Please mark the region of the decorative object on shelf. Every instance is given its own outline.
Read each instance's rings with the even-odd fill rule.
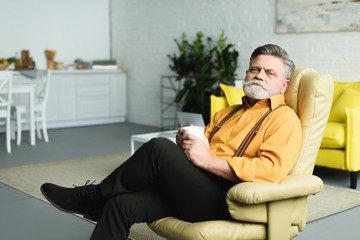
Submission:
[[[15,61],[15,58],[13,57],[9,58],[0,58],[0,71],[2,70],[6,70],[11,64],[12,63]]]
[[[28,69],[30,64],[30,51],[28,50],[22,50],[21,53],[21,63],[22,69]]]
[[[17,57],[15,57],[15,70],[34,70],[36,66],[35,62],[30,55],[30,51],[28,50],[22,50],[21,53],[21,65],[20,63],[20,59],[17,59]]]
[[[55,69],[55,64],[54,60],[56,53],[56,51],[49,50],[45,50],[45,55],[47,59],[47,65],[48,69],[53,70]]]
[[[9,64],[6,60],[4,61],[0,60],[0,70],[5,70],[9,65]]]
[[[67,64],[65,67],[66,70],[74,70],[75,68],[75,64]]]
[[[0,70],[5,70],[9,65],[9,64],[0,63]]]
[[[16,70],[20,70],[21,68],[21,61],[19,57],[18,56],[18,52],[15,53],[14,64],[14,69]]]
[[[64,68],[64,63],[62,62],[55,62],[55,69],[58,70],[63,70]]]
[[[235,80],[239,54],[237,50],[233,48],[233,44],[228,44],[223,30],[220,36],[216,42],[208,36],[204,41],[204,36],[202,32],[197,32],[195,40],[191,44],[187,39],[186,33],[183,33],[180,40],[174,39],[180,54],[167,55],[171,63],[169,66],[171,70],[177,74],[177,81],[185,80],[182,88],[175,97],[175,102],[178,103],[185,97],[182,110],[188,112],[202,113],[206,124],[210,116],[210,95],[221,95],[221,90],[218,83],[222,83],[233,86]]]
[[[90,64],[89,63],[84,61],[80,58],[79,58],[74,61],[75,63],[76,69],[88,69]]]

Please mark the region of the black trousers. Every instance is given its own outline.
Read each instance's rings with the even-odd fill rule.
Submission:
[[[124,163],[116,169],[106,178],[101,183],[101,193],[106,202],[101,216],[90,239],[96,240],[113,239],[127,239],[131,225],[135,223],[150,222],[169,216],[174,216],[186,221],[195,222],[200,221],[230,219],[225,199],[226,193],[233,183],[214,175],[195,166],[188,160],[182,149],[168,139],[162,138],[155,138],[146,143],[140,148]]]

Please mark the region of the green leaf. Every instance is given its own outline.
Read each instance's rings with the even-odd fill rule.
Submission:
[[[175,99],[175,103],[179,103],[182,99],[187,91],[187,89],[185,88],[181,90],[180,90],[176,96]]]

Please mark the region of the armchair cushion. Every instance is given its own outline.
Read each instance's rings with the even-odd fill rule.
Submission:
[[[334,104],[330,112],[329,121],[330,122],[344,122],[345,120],[345,107],[354,108],[360,108],[360,91],[350,88],[345,88],[339,97]]]
[[[311,195],[317,193],[321,191],[323,187],[323,183],[321,179],[313,175],[288,175],[282,182],[277,184],[264,182],[244,182],[236,185],[229,190],[227,194],[227,199],[231,201],[235,201],[247,204],[255,204],[292,198],[297,197],[301,197]]]
[[[312,175],[289,175],[280,183],[276,184],[272,183],[246,182],[238,184],[233,187],[228,191],[226,201],[227,199],[228,208],[232,218],[241,221],[263,223],[268,223],[269,219],[269,208],[272,203],[287,203],[281,207],[284,207],[289,204],[290,208],[287,211],[291,212],[291,222],[295,225],[303,227],[302,221],[304,221],[304,211],[306,211],[306,206],[307,196],[313,194],[320,192],[324,186],[321,179]]]
[[[250,239],[252,240],[257,239],[266,239],[267,234],[266,231],[266,226],[262,224],[247,223],[243,223],[234,221],[218,221],[218,220],[199,222],[193,223],[185,222],[173,217],[166,217],[168,218],[161,219],[153,223],[150,223],[149,225],[153,231],[165,238],[171,240],[182,240],[187,239],[196,240],[213,239],[211,240],[226,239],[243,239],[241,240]]]
[[[326,127],[321,145],[321,148],[345,149],[345,123],[343,122],[328,122]]]

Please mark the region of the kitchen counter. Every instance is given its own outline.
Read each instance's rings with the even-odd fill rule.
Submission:
[[[55,128],[81,126],[99,124],[104,124],[120,122],[125,122],[127,113],[127,91],[126,74],[121,70],[92,70],[51,70],[50,75],[50,88],[47,109],[47,120],[48,128]],[[19,82],[34,82],[35,80],[46,76],[46,70],[39,70],[35,71],[14,72],[14,81]],[[26,101],[26,99],[16,99],[17,102]],[[33,75],[25,76],[25,72]]]

